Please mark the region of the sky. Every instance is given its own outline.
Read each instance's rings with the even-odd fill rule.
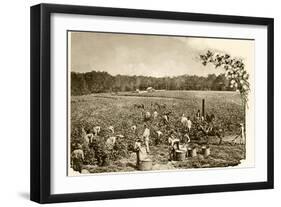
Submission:
[[[254,40],[221,39],[211,38],[186,37],[170,36],[148,35],[125,34],[115,33],[79,32],[69,32],[70,46],[70,70],[76,72],[105,71],[112,75],[138,75],[158,77],[186,75],[191,75],[206,76],[213,73],[218,74],[222,73],[223,69],[216,69],[211,65],[203,66],[199,59],[199,55],[209,50],[216,52],[224,52],[229,54],[233,57],[243,58],[248,71],[253,70],[254,54]]]

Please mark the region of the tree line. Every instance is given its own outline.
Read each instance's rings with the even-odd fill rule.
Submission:
[[[82,95],[94,93],[113,92],[119,92],[141,90],[145,90],[149,87],[152,87],[157,90],[207,90],[226,91],[230,91],[234,89],[230,87],[228,79],[226,78],[224,74],[214,75],[216,74],[210,74],[206,77],[193,75],[184,75],[172,77],[159,77],[137,76],[119,75],[113,76],[106,72],[93,71],[84,73],[71,72],[71,95]]]

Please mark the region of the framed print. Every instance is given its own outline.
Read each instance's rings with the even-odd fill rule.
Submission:
[[[273,94],[273,19],[269,18],[233,16],[112,8],[46,4],[31,6],[31,200],[41,203],[45,203],[157,196],[273,188],[273,123],[274,117]]]

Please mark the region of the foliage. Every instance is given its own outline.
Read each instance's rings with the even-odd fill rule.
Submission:
[[[93,72],[81,73],[71,72],[71,95],[82,95],[94,93],[111,92],[115,92],[134,91],[137,89],[142,90],[146,90],[148,87],[153,86],[153,88],[159,90],[163,89],[168,90],[208,90],[229,91],[233,90],[230,86],[225,76],[221,74],[217,76],[214,74],[210,74],[206,77],[202,77],[194,75],[185,75],[173,77],[166,77],[158,78],[154,77],[138,76],[131,76],[121,75],[113,76],[105,72],[101,72],[91,71]]]
[[[208,50],[205,54],[200,55],[200,58],[202,62],[202,64],[206,66],[208,63],[212,63],[216,68],[221,67],[225,68],[225,76],[229,81],[231,89],[232,88],[240,92],[241,98],[243,102],[244,105],[246,105],[248,100],[248,95],[250,91],[249,76],[249,74],[247,73],[245,65],[242,59],[235,58],[231,58],[230,55],[226,54],[221,54],[212,52]]]
[[[239,124],[243,119],[243,115],[239,93],[235,92],[194,91],[162,91],[143,94],[134,94],[126,92],[116,94],[95,94],[83,96],[75,96],[71,97],[71,137],[72,151],[78,143],[82,144],[85,155],[84,165],[93,165],[104,166],[129,156],[135,141],[142,135],[144,128],[143,112],[148,111],[153,112],[156,108],[151,103],[158,102],[167,106],[166,109],[158,110],[159,116],[146,122],[150,129],[151,133],[150,141],[152,146],[156,144],[166,146],[169,133],[173,130],[183,135],[184,131],[181,125],[180,118],[183,113],[187,116],[190,116],[193,122],[193,126],[190,136],[193,142],[200,138],[204,141],[205,137],[201,132],[197,130],[197,124],[194,118],[198,109],[200,109],[202,98],[206,99],[206,113],[211,114],[215,114],[218,126],[225,128],[228,134],[236,134],[239,130]],[[101,132],[95,138],[88,149],[84,144],[82,127],[88,133],[92,133],[95,126],[101,126]],[[125,137],[118,137],[114,146],[112,149],[107,148],[105,144],[106,139],[111,136],[107,126],[114,126],[115,131],[115,135],[122,135]],[[171,112],[169,116],[169,124],[165,124],[161,118],[164,113]],[[145,109],[134,108],[135,103],[144,103]],[[156,132],[159,130],[164,133],[159,141]],[[132,124],[137,126],[137,132],[133,133],[131,129]],[[150,96],[150,99],[144,97]]]

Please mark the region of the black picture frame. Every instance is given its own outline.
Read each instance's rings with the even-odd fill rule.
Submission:
[[[112,8],[48,4],[40,4],[31,7],[31,34],[30,38],[31,46],[31,55],[30,59],[31,65],[31,148],[30,156],[31,158],[30,191],[30,200],[40,203],[46,203],[114,199],[154,196],[160,196],[202,193],[249,190],[262,189],[272,189],[274,185],[274,143],[273,139],[274,135],[274,58],[274,20],[269,18],[221,15],[188,13],[161,11],[143,10]],[[183,21],[229,23],[236,24],[259,25],[267,26],[267,58],[268,62],[267,67],[267,130],[267,181],[263,182],[255,182],[231,184],[177,187],[146,189],[129,190],[98,192],[91,192],[68,194],[50,194],[50,175],[51,166],[50,157],[50,151],[51,147],[50,138],[50,125],[51,121],[50,106],[51,101],[50,84],[51,77],[50,70],[50,46],[50,36],[51,28],[50,15],[54,13],[61,13],[91,15],[122,17],[147,18],[152,19],[177,20]]]

